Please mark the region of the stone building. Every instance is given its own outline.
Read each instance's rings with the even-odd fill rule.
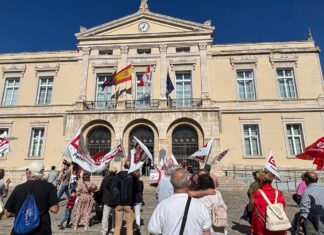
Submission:
[[[92,155],[116,145],[121,140],[127,152],[133,144],[132,135],[140,138],[153,153],[155,163],[163,156],[169,157],[172,152],[181,161],[210,139],[214,139],[211,158],[223,149],[231,148],[230,152],[222,161],[223,165],[239,164],[252,165],[263,165],[266,157],[272,151],[279,166],[302,167],[311,167],[311,162],[296,160],[294,156],[323,134],[324,120],[323,80],[319,56],[319,50],[310,34],[305,41],[229,44],[219,45],[213,43],[215,27],[208,21],[197,23],[151,12],[146,1],[142,0],[139,10],[131,15],[91,28],[80,27],[80,32],[76,33],[77,49],[72,51],[0,54],[0,91],[1,95],[0,120],[0,133],[18,138],[11,141],[11,151],[0,158],[0,167],[12,169],[24,166],[34,159],[43,159],[47,168],[60,162],[63,150],[77,128],[81,123],[86,146]],[[129,64],[133,65],[132,81],[101,89],[101,83]],[[149,64],[152,69],[152,82],[141,88],[138,83]],[[166,98],[166,81],[168,73],[175,88]]]

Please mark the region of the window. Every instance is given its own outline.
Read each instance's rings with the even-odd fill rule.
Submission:
[[[20,80],[19,78],[8,78],[7,80],[6,78],[5,89],[2,104],[6,106],[15,105],[16,105],[19,88]]]
[[[137,54],[151,54],[151,49],[137,49]]]
[[[178,47],[180,48],[176,48],[176,52],[179,53],[186,53],[190,52],[190,47]]]
[[[113,107],[114,105],[112,102],[112,86],[106,86],[103,90],[101,86],[107,80],[111,80],[112,78],[112,74],[98,74],[97,77],[96,96],[95,108],[100,108],[104,109],[106,108]]]
[[[256,124],[246,124],[248,125],[243,125],[244,137],[244,141],[245,155],[248,156],[260,156],[261,154],[260,141],[259,126]]]
[[[238,95],[240,100],[255,99],[254,77],[253,71],[254,70],[247,70],[243,71],[237,71],[237,83]]]
[[[287,124],[286,126],[287,140],[289,152],[289,155],[292,156],[302,153],[304,148],[304,144],[302,128],[301,124]]]
[[[99,50],[99,55],[113,55],[113,50]]]
[[[42,105],[47,105],[51,103],[52,94],[53,88],[53,80],[54,80],[53,76],[43,76],[45,77],[40,77],[39,82],[39,89],[38,93],[37,104]]]
[[[189,71],[185,71],[183,72],[176,72],[176,101],[177,107],[190,107],[192,102],[192,85],[191,72]]]
[[[87,137],[87,148],[91,156],[95,156],[97,154],[101,152],[105,152],[106,153],[110,151],[111,147],[111,133],[109,129],[103,126],[100,126],[96,127],[90,131]]]
[[[44,137],[45,129],[43,128],[32,128],[30,144],[29,155],[31,157],[41,157],[44,144]]]
[[[295,85],[294,74],[293,69],[277,69],[277,76],[280,94],[280,97],[284,99],[295,98],[297,98],[296,90]]]
[[[137,86],[139,85],[143,75],[145,74],[143,73],[136,73],[136,106],[147,106],[150,104],[151,94],[151,87],[150,83],[145,83],[145,85],[143,86]]]

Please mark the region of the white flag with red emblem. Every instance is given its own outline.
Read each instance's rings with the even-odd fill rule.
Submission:
[[[265,170],[266,170],[272,173],[276,178],[280,180],[281,179],[280,177],[279,170],[276,165],[276,163],[274,159],[274,157],[271,151],[270,151],[269,155],[265,163]]]
[[[97,162],[92,159],[83,145],[81,130],[81,125],[76,132],[68,146],[68,150],[69,150],[72,161],[79,165],[81,167],[85,170],[89,172],[100,172],[106,169],[109,162],[115,157],[118,152],[122,152],[122,148],[120,144],[115,147],[108,153],[103,156],[102,159],[98,160]]]
[[[140,81],[137,84],[137,86],[145,86],[145,85],[150,83],[151,81],[151,69],[150,65],[148,65],[145,72],[142,77]]]
[[[153,157],[151,153],[148,149],[146,145],[144,144],[138,139],[134,136],[135,142],[136,140],[135,148],[131,150],[131,164],[129,169],[128,172],[129,173],[133,172],[141,168],[146,160],[149,158],[153,161]]]
[[[215,156],[215,158],[210,162],[210,166],[211,165],[217,164],[216,163],[221,161],[229,151],[231,149],[226,149],[226,150]]]
[[[0,138],[0,154],[5,154],[9,152],[9,141],[5,138]]]
[[[213,140],[212,138],[209,142],[202,147],[200,148],[194,153],[190,156],[187,158],[190,159],[202,162],[203,163],[205,163],[211,150],[212,144],[213,144]]]
[[[175,165],[179,166],[179,164],[176,159],[174,155],[172,153],[170,159],[168,162],[166,166],[166,170],[170,169],[173,165]]]

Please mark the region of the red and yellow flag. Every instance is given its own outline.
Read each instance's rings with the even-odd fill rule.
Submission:
[[[124,82],[130,81],[132,78],[132,68],[131,64],[121,70],[113,76],[113,78],[115,85],[117,85]]]

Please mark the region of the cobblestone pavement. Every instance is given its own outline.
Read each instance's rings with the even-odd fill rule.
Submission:
[[[228,213],[229,231],[228,229],[230,235],[243,234],[248,234],[249,229],[248,222],[243,221],[239,225],[239,219],[242,214],[244,208],[248,201],[247,200],[246,189],[243,187],[238,187],[236,188],[232,188],[220,189],[221,192],[225,201],[228,206]],[[75,231],[71,228],[68,228],[63,230],[59,230],[57,226],[63,215],[66,202],[65,200],[60,203],[60,210],[58,215],[51,214],[52,228],[54,235],[67,234],[90,234],[88,235],[100,234],[101,224],[96,224],[86,231],[82,227]],[[144,224],[141,228],[141,234],[144,235],[148,234],[147,227],[148,221],[156,205],[155,192],[155,188],[147,186],[144,193],[144,198],[146,205],[144,206],[142,216]],[[291,198],[291,194],[286,193],[285,197],[287,204],[287,215],[291,221],[298,209],[295,205]],[[0,222],[0,235],[6,235],[10,234],[11,227],[14,219],[5,219],[3,218]]]

